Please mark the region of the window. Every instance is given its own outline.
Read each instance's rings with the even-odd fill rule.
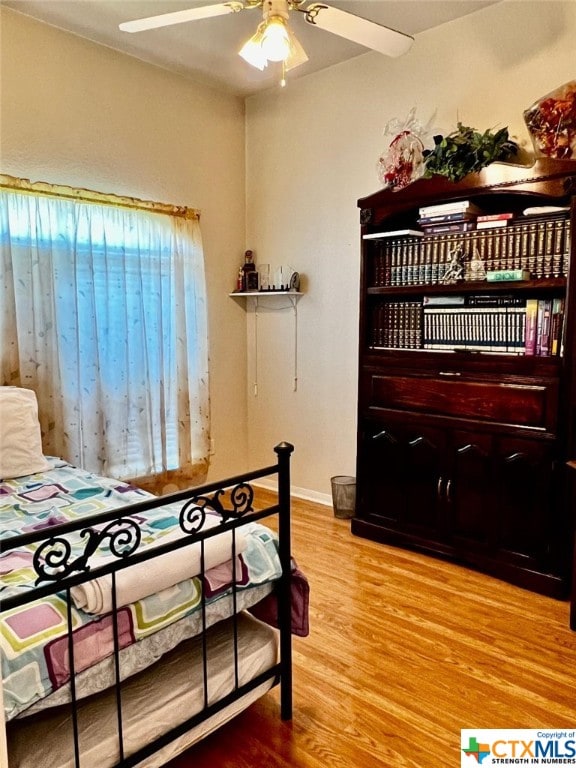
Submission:
[[[197,215],[178,215],[115,204],[77,200],[16,189],[0,190],[0,288],[0,373],[3,384],[15,384],[35,389],[39,400],[45,452],[63,457],[90,470],[121,478],[139,477],[205,464],[208,456],[208,397],[207,334],[203,256]]]

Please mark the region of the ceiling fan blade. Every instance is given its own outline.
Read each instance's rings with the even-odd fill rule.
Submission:
[[[171,25],[213,17],[230,13],[237,12],[244,9],[243,2],[233,2],[222,3],[168,13],[126,22],[119,24],[120,30],[128,32],[137,32]]]
[[[345,38],[386,55],[396,57],[406,53],[412,45],[414,38],[410,36],[348,12],[318,3],[307,7],[304,12],[306,21],[320,28]]]

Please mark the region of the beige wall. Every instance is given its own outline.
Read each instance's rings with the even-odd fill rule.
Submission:
[[[215,449],[210,475],[214,478],[246,468],[246,343],[244,310],[228,297],[244,251],[245,227],[244,101],[215,91],[5,9],[1,9],[1,74],[0,155],[2,173],[200,208],[207,277],[210,339],[212,435]]]
[[[321,495],[330,493],[330,477],[335,474],[355,474],[356,393],[359,242],[357,199],[377,190],[376,161],[384,147],[383,126],[391,117],[404,117],[413,106],[424,123],[437,110],[437,131],[450,131],[459,120],[480,129],[507,126],[522,142],[528,139],[521,114],[535,99],[576,76],[576,2],[514,0],[504,2],[418,36],[411,52],[396,61],[371,52],[325,71],[288,84],[287,88],[252,97],[247,101],[247,241],[261,262],[288,263],[307,276],[307,294],[299,301],[299,379],[296,393],[292,387],[292,326],[289,313],[258,313],[258,396],[254,396],[252,377],[254,353],[253,314],[249,317],[248,421],[250,460],[257,464],[265,459],[267,447],[281,438],[294,442],[293,484]]]

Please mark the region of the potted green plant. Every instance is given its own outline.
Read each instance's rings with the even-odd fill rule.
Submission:
[[[498,161],[505,161],[517,153],[518,149],[518,144],[509,138],[508,128],[503,128],[495,132],[487,130],[482,133],[458,121],[457,129],[446,136],[438,135],[434,136],[434,149],[423,151],[425,168],[424,177],[429,178],[435,175],[442,175],[454,182],[458,182],[470,173],[477,172],[493,162]]]

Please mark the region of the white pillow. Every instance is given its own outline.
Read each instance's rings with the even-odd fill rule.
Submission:
[[[16,387],[2,386],[0,390],[0,478],[5,480],[27,475],[46,470],[50,466],[43,455],[41,439],[41,432],[38,417],[38,407],[35,391]]]

